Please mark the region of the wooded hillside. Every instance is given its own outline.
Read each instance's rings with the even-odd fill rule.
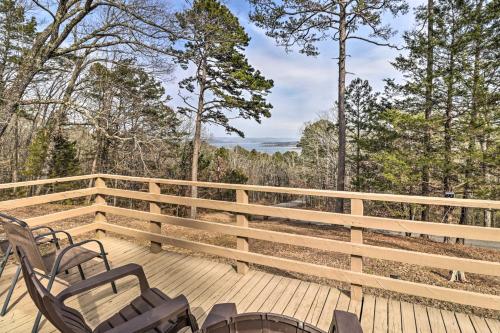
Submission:
[[[305,124],[300,141],[301,153],[290,152],[271,155],[237,148],[231,150],[212,147],[202,140],[205,124],[217,124],[232,133],[245,134],[231,122],[236,117],[258,122],[278,111],[266,100],[273,87],[272,77],[265,77],[244,55],[250,39],[236,16],[226,5],[215,0],[195,0],[183,10],[155,0],[114,0],[103,2],[93,0],[39,1],[0,0],[0,183],[92,173],[108,173],[268,185],[438,196],[453,193],[456,197],[500,199],[499,78],[499,1],[483,0],[431,0],[424,6],[410,9],[417,23],[413,30],[403,32],[403,45],[392,45],[393,30],[383,20],[387,14],[399,15],[408,9],[404,1],[309,1],[306,9],[303,1],[250,1],[250,18],[281,46],[301,51],[307,55],[317,55],[316,42],[330,39],[339,44],[339,73],[348,70],[349,39],[359,39],[385,47],[398,47],[401,53],[396,59],[387,59],[403,76],[404,80],[386,79],[385,91],[375,91],[365,79],[350,77],[339,83],[337,103],[332,104],[332,114]],[[495,226],[495,213],[487,210],[451,209],[431,210],[425,207],[380,205],[369,208],[381,214],[455,223]],[[166,91],[165,84],[177,66],[184,68],[185,77],[176,78],[180,91]],[[304,31],[293,29],[299,18],[286,9],[312,13]],[[335,202],[306,200],[307,205],[334,210]],[[294,199],[256,195],[251,199],[275,202]],[[186,105],[175,107],[168,97],[180,93]],[[368,38],[354,33],[364,27],[374,30]],[[317,110],[305,110],[314,118]],[[222,31],[229,23],[233,29]]]

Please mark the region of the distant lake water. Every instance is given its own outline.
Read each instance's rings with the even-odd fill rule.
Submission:
[[[288,151],[293,151],[300,153],[301,149],[297,145],[299,140],[292,138],[242,138],[222,137],[224,138],[215,137],[208,140],[209,143],[217,147],[224,147],[230,149],[239,146],[250,151],[254,149],[257,151],[270,154],[274,154],[276,152],[284,153]]]

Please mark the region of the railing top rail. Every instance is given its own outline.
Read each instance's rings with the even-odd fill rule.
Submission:
[[[422,196],[375,193],[352,192],[301,188],[281,187],[254,185],[221,183],[181,180],[158,178],[126,176],[122,175],[104,174],[91,174],[85,175],[68,177],[45,179],[21,182],[0,184],[0,189],[7,189],[28,186],[52,184],[98,178],[102,178],[138,182],[153,182],[168,185],[193,186],[234,190],[241,190],[259,192],[276,193],[325,197],[377,201],[395,202],[444,206],[464,207],[490,209],[500,209],[500,201],[494,200],[463,199],[457,198],[428,197]]]
[[[301,195],[329,197],[335,198],[356,199],[375,201],[400,202],[405,203],[424,204],[440,206],[448,206],[478,208],[489,209],[500,209],[500,201],[488,200],[432,197],[405,195],[354,192],[312,189],[253,185],[207,182],[180,180],[157,178],[140,177],[106,174],[98,174],[97,177],[111,179],[139,182],[152,182],[169,185],[193,186],[234,190],[242,190],[259,192],[278,193]]]
[[[43,179],[30,181],[19,182],[9,183],[0,183],[0,189],[6,189],[38,185],[52,184],[68,182],[82,180],[86,180],[96,178],[97,176],[93,174],[89,175],[73,176],[68,177],[54,178]]]

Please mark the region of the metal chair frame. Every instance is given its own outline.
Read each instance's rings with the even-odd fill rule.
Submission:
[[[81,266],[82,263],[89,261],[95,258],[102,258],[107,272],[111,270],[103,244],[99,241],[94,239],[86,240],[76,243],[75,244],[72,237],[67,231],[48,229],[51,231],[35,236],[32,233],[32,229],[30,229],[27,223],[14,217],[10,216],[6,214],[0,213],[0,217],[4,219],[3,224],[10,244],[11,250],[17,246],[16,241],[9,238],[9,233],[16,229],[27,234],[29,232],[31,236],[24,240],[37,245],[36,241],[48,236],[52,236],[53,240],[57,238],[56,235],[60,233],[64,234],[68,239],[69,245],[60,251],[54,261],[51,268],[43,267],[43,272],[35,271],[36,274],[49,280],[46,289],[50,291],[57,275],[61,273],[60,266],[62,260],[67,252],[74,248],[80,247],[89,243],[95,243],[99,246],[99,251],[96,256],[90,259],[83,261],[77,265],[82,280],[86,279],[85,275]],[[20,263],[13,277],[11,283],[8,293],[0,314],[2,317],[6,313],[15,287],[22,271]],[[37,333],[42,314],[39,310],[32,331],[32,332]],[[32,254],[42,263],[44,256],[38,251]],[[111,282],[112,290],[116,294],[117,290],[114,282]],[[59,240],[55,242],[56,250],[60,250]],[[68,274],[67,270],[63,271]]]

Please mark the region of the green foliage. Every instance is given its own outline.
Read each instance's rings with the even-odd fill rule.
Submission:
[[[200,114],[203,122],[207,122],[224,127],[228,133],[236,133],[241,136],[245,136],[243,132],[230,124],[230,118],[252,119],[260,123],[262,117],[270,117],[270,112],[272,105],[266,102],[265,98],[273,86],[273,81],[267,79],[257,70],[250,65],[243,52],[244,48],[248,45],[250,39],[236,18],[226,6],[215,0],[195,0],[190,9],[176,15],[182,32],[179,39],[184,42],[183,48],[175,51],[178,62],[184,69],[188,69],[191,63],[196,72],[179,83],[180,88],[187,92],[198,96],[198,105],[190,104],[188,97],[184,97],[186,102],[185,106],[179,108],[180,113],[188,114],[193,112]]]
[[[24,166],[23,174],[29,178],[35,178],[39,177],[42,173],[45,161],[48,153],[49,143],[48,136],[49,138],[49,133],[45,130],[40,130],[35,136],[30,145],[28,149],[28,156]]]
[[[79,170],[79,165],[80,163],[77,154],[76,141],[71,141],[66,138],[62,135],[57,135],[54,139],[54,147],[52,151],[52,155],[49,164],[50,171],[49,173],[51,177],[63,177],[70,176],[78,174]]]
[[[352,169],[353,176],[351,184],[356,191],[360,191],[364,184],[373,178],[373,167],[370,162],[370,153],[373,143],[377,143],[373,139],[373,135],[379,125],[379,119],[382,107],[378,101],[379,94],[374,92],[368,81],[356,77],[349,85],[346,90],[346,123],[348,140],[351,148],[347,153],[347,158]]]

